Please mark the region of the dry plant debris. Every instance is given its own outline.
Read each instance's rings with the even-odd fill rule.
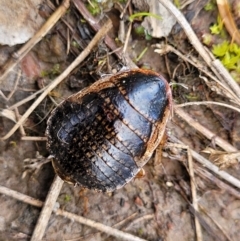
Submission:
[[[192,46],[182,44],[181,48],[169,37],[162,45],[155,45],[155,51],[163,56],[163,72],[171,78],[175,102],[173,119],[168,125],[168,140],[163,150],[158,152],[164,156],[160,165],[156,161],[161,158],[156,154],[154,167],[148,164],[146,172],[147,178],[136,180],[110,196],[100,193],[82,192],[66,184],[57,176],[53,181],[53,172],[48,179],[46,172],[52,172],[49,164],[42,166],[28,178],[21,179],[23,168],[23,160],[30,160],[25,150],[30,150],[34,159],[37,149],[44,153],[41,145],[46,138],[36,135],[45,132],[33,125],[30,131],[26,129],[34,122],[32,115],[44,110],[40,123],[44,122],[49,112],[47,99],[59,102],[61,98],[57,97],[64,79],[68,79],[71,73],[78,74],[78,65],[87,73],[95,70],[86,69],[87,55],[93,63],[97,58],[99,73],[116,71],[111,64],[117,61],[111,59],[113,53],[128,67],[137,67],[126,53],[131,54],[140,41],[130,38],[136,23],[124,19],[129,26],[123,53],[118,47],[110,34],[103,38],[112,27],[111,21],[101,24],[90,14],[81,0],[73,0],[69,11],[70,1],[64,0],[56,10],[53,4],[47,0],[47,4],[54,12],[32,39],[13,54],[1,69],[0,81],[5,81],[14,68],[34,47],[46,35],[64,36],[61,41],[66,44],[66,52],[72,55],[60,60],[66,62],[71,59],[69,66],[65,65],[62,72],[56,73],[53,67],[49,72],[54,78],[48,85],[42,80],[42,89],[33,91],[23,98],[14,99],[19,89],[18,81],[22,74],[16,75],[14,89],[9,93],[0,92],[6,105],[1,104],[1,129],[6,135],[2,135],[0,163],[3,171],[0,180],[6,187],[0,186],[2,209],[0,213],[0,237],[4,240],[14,230],[12,239],[22,237],[28,240],[46,240],[79,239],[80,232],[84,240],[108,240],[109,238],[100,232],[92,233],[91,229],[86,230],[84,225],[77,226],[77,222],[90,226],[108,235],[127,240],[155,240],[160,237],[169,240],[187,240],[197,238],[197,240],[238,240],[239,228],[239,200],[240,196],[239,165],[239,130],[240,88],[223,66],[203,45],[179,10],[169,0],[159,0],[183,28]],[[10,206],[18,205],[14,199],[41,208],[41,213],[30,212],[31,207],[20,206],[23,216],[19,217],[12,213],[6,213]],[[77,15],[81,12],[82,20],[78,27],[87,40],[87,44],[82,43],[72,23],[71,14]],[[148,47],[146,53],[136,63],[145,67],[146,56],[153,61],[161,57]],[[116,6],[117,12],[132,15],[133,7],[128,0],[128,7]],[[229,22],[232,38],[237,37],[236,26],[232,24],[233,19],[229,18],[225,21],[226,29]],[[97,33],[83,33],[85,20]],[[195,231],[193,231],[189,211],[193,214],[195,222]],[[27,110],[22,105],[36,99]],[[118,224],[122,231],[110,228],[114,223]],[[187,1],[185,6],[196,6],[194,1]],[[101,43],[102,38],[111,50],[107,50]],[[36,218],[30,222],[24,215],[30,215]],[[21,226],[21,222],[28,220],[27,227]],[[226,5],[227,1],[217,1],[218,6],[222,4]],[[226,8],[228,12],[221,13],[222,16],[229,15],[230,10]],[[6,118],[16,122],[13,127]],[[96,46],[105,53],[95,52]],[[58,219],[57,215],[63,216],[69,219]],[[20,129],[21,139],[15,132]],[[46,197],[46,192],[52,182],[51,187]],[[34,198],[40,196],[44,202]],[[83,44],[84,51],[78,48]],[[142,212],[143,216],[135,215]],[[6,170],[11,170],[11,176]],[[135,235],[127,234],[132,231]],[[38,155],[36,159],[43,158]],[[179,168],[173,168],[174,164]],[[34,135],[29,136],[32,131]]]

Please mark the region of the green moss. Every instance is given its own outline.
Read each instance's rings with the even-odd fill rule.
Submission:
[[[211,34],[213,34],[218,35],[222,33],[223,29],[223,22],[220,17],[219,15],[217,18],[217,23],[216,23],[210,27]]]
[[[205,10],[208,11],[212,11],[216,9],[216,1],[212,0],[208,1],[207,3],[204,7]]]
[[[64,201],[67,202],[71,201],[71,196],[66,194],[64,197]]]
[[[238,73],[240,70],[240,46],[235,43],[229,43],[231,42],[224,40],[221,44],[215,45],[213,45],[212,52],[215,56],[215,57],[219,58],[223,65],[229,70],[236,70]]]
[[[88,5],[87,3],[87,8],[89,11],[93,16],[98,15],[101,11],[100,4],[96,1],[98,0],[89,0]]]
[[[40,75],[42,77],[49,77],[51,79],[55,78],[55,77],[61,73],[61,71],[60,64],[56,63],[58,64],[54,64],[52,68],[53,69],[47,70],[43,70]]]

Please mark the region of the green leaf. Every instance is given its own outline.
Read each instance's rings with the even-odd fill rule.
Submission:
[[[221,62],[222,62],[225,67],[229,70],[233,70],[237,68],[236,64],[239,59],[238,57],[232,57],[229,52],[226,52],[226,53]]]
[[[212,53],[217,57],[222,57],[226,54],[229,49],[229,42],[227,41],[223,41],[222,43],[217,45],[213,45]]]
[[[230,52],[235,54],[236,55],[240,56],[240,48],[236,43],[232,43],[231,45],[230,43],[229,50]]]
[[[218,24],[216,22],[214,25],[210,27],[211,34],[216,34],[216,35],[220,34],[221,30]]]
[[[225,34],[223,32],[223,21],[222,21],[220,16],[218,15],[217,19],[217,23],[215,23],[212,27],[211,25],[210,30],[212,34],[216,34],[217,35],[221,33],[221,34]]]

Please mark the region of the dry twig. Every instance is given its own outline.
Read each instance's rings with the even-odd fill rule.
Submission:
[[[41,213],[39,217],[33,233],[31,239],[31,241],[37,241],[42,240],[42,238],[44,234],[46,228],[55,204],[61,190],[62,186],[64,182],[61,178],[56,175],[54,180],[49,191],[42,209]]]
[[[223,103],[219,102],[209,101],[192,101],[194,102],[189,102],[181,104],[175,105],[175,107],[183,107],[193,105],[216,105],[225,107],[236,111],[240,113],[240,109],[228,104]]]
[[[7,101],[9,101],[15,92],[17,88],[21,75],[21,70],[19,70],[17,76],[17,78],[14,84],[13,89],[8,95],[7,97],[5,96],[1,90],[0,91],[0,95]]]
[[[21,140],[30,141],[47,141],[47,138],[45,137],[31,136],[23,136],[22,135]]]
[[[192,204],[194,209],[198,212],[199,210],[198,205],[198,201],[196,188],[195,184],[196,185],[195,179],[193,166],[192,157],[189,147],[187,147],[188,159],[188,164],[190,180],[191,187],[192,199]],[[195,215],[194,219],[195,219],[196,236],[197,240],[198,241],[202,241],[202,233],[200,224],[197,216]]]
[[[47,87],[45,87],[41,89],[31,95],[16,103],[8,108],[10,110],[14,110],[15,108],[20,106],[35,98],[38,94],[42,93],[46,88]]]
[[[203,178],[207,179],[212,183],[216,183],[214,184],[220,188],[220,189],[224,190],[239,199],[240,199],[240,192],[238,191],[228,184],[222,181],[218,178],[216,177],[210,172],[206,169],[203,168],[196,164],[194,166],[194,170],[197,175]]]

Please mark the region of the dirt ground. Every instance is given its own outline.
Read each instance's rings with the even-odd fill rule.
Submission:
[[[196,240],[196,231],[192,206],[191,180],[188,167],[186,149],[159,147],[144,168],[145,177],[135,179],[120,189],[111,193],[101,193],[64,183],[56,202],[55,207],[84,217],[135,235],[149,241]],[[10,117],[15,118],[16,109],[8,108],[31,95],[48,84],[61,74],[82,50],[73,38],[74,34],[84,41],[82,43],[85,48],[95,33],[87,23],[76,20],[83,18],[73,3],[67,13],[49,32],[6,77],[0,84],[1,91],[6,97],[15,87],[14,95],[8,100],[0,95],[0,136],[4,136],[15,125]],[[150,68],[162,74],[172,85],[174,105],[195,101],[218,101],[229,104],[229,99],[212,90],[200,76],[202,72],[184,61],[175,54],[169,53],[162,56],[155,52],[153,45],[160,42],[160,39],[146,40],[144,35],[138,35],[133,31],[141,22],[135,21],[133,27],[127,50],[132,61],[141,54],[144,48],[148,47],[146,52],[140,60],[136,62],[138,67]],[[195,171],[195,182],[199,211],[195,216],[199,218],[202,234],[202,240],[227,240],[238,241],[240,230],[240,190],[211,172],[211,179]],[[55,175],[52,165],[48,163],[35,170],[27,170],[26,161],[40,155],[42,161],[48,158],[45,141],[35,141],[23,140],[21,131],[17,130],[9,139],[0,142],[0,185],[27,195],[44,202]],[[167,137],[174,136],[198,153],[213,162],[217,159],[213,156],[201,152],[208,147],[223,151],[215,142],[215,136],[220,137],[238,150],[240,146],[239,128],[240,124],[239,112],[220,106],[191,105],[182,109],[215,135],[210,140],[175,113],[167,126],[165,144],[172,142]],[[43,100],[27,119],[23,126],[27,136],[44,137],[47,119],[54,106],[70,95],[91,84],[103,75],[119,71],[124,64],[112,54],[107,61],[103,58],[109,51],[102,40],[79,67],[75,70]],[[42,209],[32,206],[7,195],[0,194],[0,240],[30,240],[32,234]],[[52,213],[43,238],[44,241],[60,240],[116,240],[116,238],[70,219]],[[218,12],[216,7],[211,13],[203,8],[209,1],[202,0],[188,4],[182,11],[188,19],[199,38],[205,33],[209,33],[209,26],[216,21]],[[200,59],[188,41],[180,26],[176,24],[168,38],[164,40],[186,55],[190,53]],[[0,45],[0,66],[4,66],[6,62],[20,46]],[[115,39],[119,26],[119,12],[118,7],[108,13],[115,25],[109,36]],[[240,164],[235,162],[231,165],[222,166],[223,170],[238,179],[240,175]],[[65,22],[74,27],[74,31],[70,33],[71,45],[67,56],[67,26]],[[32,103],[34,99],[16,108],[19,115],[23,115]],[[44,2],[41,6],[41,14],[47,16],[54,11]],[[204,174],[207,168],[194,161],[194,169],[201,169]],[[19,75],[19,81],[16,89],[14,84]],[[5,114],[2,110],[15,110]],[[133,9],[137,10],[134,4]]]

